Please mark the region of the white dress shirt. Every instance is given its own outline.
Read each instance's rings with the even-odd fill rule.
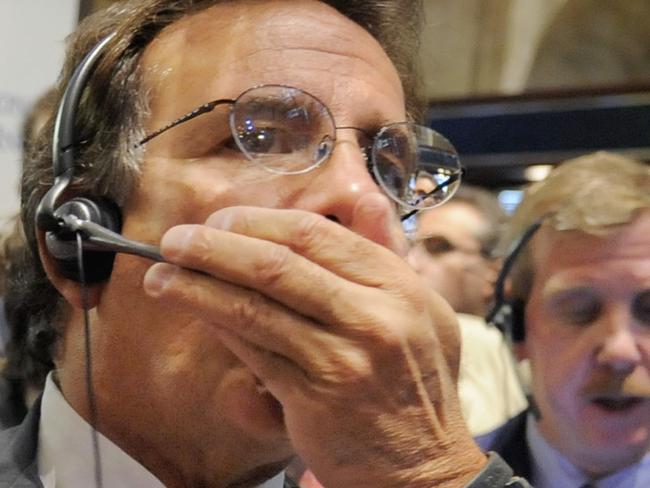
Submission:
[[[578,488],[587,484],[597,488],[650,488],[650,452],[646,454],[640,461],[610,475],[593,481],[587,477],[544,439],[539,430],[534,416],[529,414],[527,420],[527,428],[526,433],[532,461],[532,475],[531,484],[536,488]]]
[[[477,436],[490,432],[524,410],[527,404],[523,389],[519,382],[514,359],[502,334],[494,327],[488,326],[483,318],[459,313],[458,317],[461,337],[461,351],[458,390],[463,416],[472,435]]]
[[[54,382],[50,373],[47,378],[42,400],[37,459],[39,476],[45,488],[72,488],[87,487],[91,488],[95,486],[95,463],[91,427],[67,402]],[[123,488],[164,488],[163,484],[150,472],[102,434],[97,432],[103,487],[108,488],[118,487]],[[283,488],[284,472],[262,484],[257,488]]]

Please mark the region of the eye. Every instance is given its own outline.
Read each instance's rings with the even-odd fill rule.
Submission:
[[[645,326],[650,328],[650,290],[645,290],[637,295],[634,300],[632,304],[632,312],[634,316],[638,320]]]
[[[301,141],[301,133],[291,134],[285,128],[257,126],[252,124],[238,130],[237,135],[240,144],[245,151],[250,154],[288,154],[293,152],[295,147],[299,147],[305,143]]]
[[[602,312],[603,304],[599,295],[591,289],[579,288],[565,291],[554,297],[551,302],[551,309],[554,316],[566,323],[572,325],[588,325],[596,321]]]
[[[450,241],[445,238],[441,236],[434,236],[423,240],[423,244],[428,253],[435,256],[449,252],[453,251],[455,247]]]

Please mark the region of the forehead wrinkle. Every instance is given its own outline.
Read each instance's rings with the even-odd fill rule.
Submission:
[[[586,288],[604,290],[608,294],[625,293],[626,290],[638,287],[647,287],[650,283],[650,261],[646,267],[636,265],[631,263],[623,267],[615,265],[617,260],[600,262],[597,268],[592,263],[580,264],[556,271],[550,270],[542,287],[542,297],[547,298],[567,290],[578,288]],[[612,269],[612,262],[616,268]]]
[[[269,48],[255,51],[243,58],[230,62],[229,66],[234,72],[243,69],[251,75],[251,85],[267,83],[288,84],[307,91],[325,103],[335,116],[339,125],[344,124],[344,119],[340,119],[341,115],[355,110],[354,106],[363,106],[365,114],[363,118],[366,123],[403,121],[404,100],[401,83],[394,84],[378,81],[387,79],[362,57],[354,57],[355,63],[338,61],[349,61],[350,57],[344,54],[334,53],[321,49],[317,60],[314,55],[314,49],[290,48],[291,53],[298,53],[299,57],[286,55],[287,49],[277,49]],[[390,104],[384,106],[394,112],[398,110],[400,114],[386,113],[378,108],[378,102],[382,100],[391,100]],[[260,56],[266,66],[264,70],[259,72],[254,71],[261,65]],[[232,87],[238,93],[231,93],[232,96],[238,96],[241,86]],[[373,100],[368,100],[367,93],[374,92]],[[275,58],[269,60],[269,53]],[[313,76],[321,73],[327,76]],[[329,62],[323,60],[329,58]]]
[[[216,5],[172,24],[162,31],[145,51],[144,63],[150,60],[145,80],[151,92],[154,112],[156,95],[168,91],[164,99],[186,100],[182,108],[160,107],[168,112],[156,112],[162,118],[177,117],[185,109],[189,109],[216,98],[234,98],[249,87],[265,83],[291,84],[314,94],[331,109],[340,125],[352,124],[345,118],[351,111],[367,125],[404,119],[404,99],[401,81],[389,58],[375,39],[363,28],[325,4],[309,1],[270,1],[260,2],[243,0]],[[213,63],[217,76],[205,78],[205,63]],[[397,102],[382,103],[378,100],[369,100],[364,94],[373,91],[376,99],[393,100]],[[362,112],[350,106],[364,106]]]
[[[542,296],[545,300],[564,292],[574,289],[579,289],[594,288],[594,284],[587,280],[581,279],[575,280],[568,276],[562,275],[554,275],[543,285]]]
[[[246,55],[250,57],[265,56],[269,53],[278,53],[278,60],[287,62],[282,53],[305,53],[300,59],[308,62],[299,67],[325,71],[341,76],[347,76],[356,80],[365,82],[364,77],[387,81],[389,85],[399,87],[399,97],[403,100],[403,94],[401,81],[390,59],[376,40],[363,28],[326,5],[331,15],[321,15],[309,10],[304,12],[304,17],[300,19],[293,14],[289,15],[279,14],[271,17],[267,24],[268,29],[260,31],[259,40]],[[329,60],[329,66],[321,66],[324,59]],[[319,36],[314,36],[312,32],[318,32]],[[291,58],[293,64],[297,59]]]

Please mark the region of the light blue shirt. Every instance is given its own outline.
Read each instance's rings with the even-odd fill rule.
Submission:
[[[640,461],[606,477],[593,481],[572,464],[543,438],[538,428],[537,423],[533,415],[529,414],[527,420],[527,427],[526,431],[527,443],[530,449],[532,464],[532,475],[531,484],[536,488],[578,488],[588,483],[597,488],[650,488],[650,453],[646,454]]]

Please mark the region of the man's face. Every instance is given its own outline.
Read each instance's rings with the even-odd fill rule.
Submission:
[[[493,287],[496,274],[493,263],[481,255],[481,244],[478,237],[485,229],[485,221],[479,212],[471,205],[463,202],[451,202],[420,214],[417,233],[417,242],[409,252],[409,261],[419,274],[424,277],[433,289],[444,297],[457,312],[481,316],[485,314],[487,306],[493,293]]]
[[[322,100],[330,109],[338,126],[355,126],[372,132],[385,123],[406,120],[402,88],[395,69],[376,41],[360,27],[318,1],[226,2],[171,25],[146,49],[142,62],[144,85],[150,91],[151,111],[145,123],[147,132],[155,131],[200,105],[219,98],[235,98],[244,90],[264,83],[297,86]],[[214,454],[236,450],[252,464],[282,460],[291,454],[278,405],[260,386],[251,372],[215,338],[212,327],[197,317],[144,295],[141,279],[151,263],[141,259],[118,254],[111,280],[107,285],[97,311],[102,349],[98,354],[102,369],[111,373],[98,381],[112,407],[118,419],[128,419],[119,433],[133,445],[144,445],[143,439],[131,439],[131,431],[148,437],[144,441],[177,449],[188,448],[188,457],[197,449]],[[126,207],[123,233],[130,238],[156,243],[169,227],[186,223],[202,224],[210,214],[221,208],[239,205],[302,209],[325,215],[351,228],[354,206],[362,195],[381,192],[369,174],[354,131],[337,131],[337,145],[329,161],[309,174],[277,176],[246,160],[230,143],[227,105],[207,117],[198,117],[186,126],[175,128],[146,144],[140,185]],[[260,443],[267,449],[258,455]],[[118,394],[129,402],[116,400]]]
[[[634,462],[650,449],[650,211],[646,210],[631,223],[604,237],[596,237],[576,231],[558,232],[544,227],[532,242],[532,252],[535,275],[531,295],[526,308],[526,334],[524,350],[531,363],[534,396],[541,415],[539,426],[545,438],[574,464],[586,472],[598,475],[619,469]]]

